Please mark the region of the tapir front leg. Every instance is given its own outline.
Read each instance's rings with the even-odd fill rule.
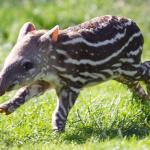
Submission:
[[[74,104],[76,100],[76,99],[79,94],[78,92],[74,92],[67,87],[68,88],[63,88],[58,92],[57,93],[58,96],[57,105],[52,117],[52,127],[54,131],[64,131],[65,127],[68,114],[70,110]]]
[[[0,105],[0,113],[5,113],[7,115],[13,112],[19,107],[30,99],[30,98],[40,95],[47,90],[50,86],[47,82],[43,81],[37,81],[37,82],[32,84],[29,86],[24,87],[19,90],[18,91],[12,100],[9,101]]]

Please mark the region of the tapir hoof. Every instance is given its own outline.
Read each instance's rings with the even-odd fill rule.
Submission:
[[[0,92],[0,96],[3,96],[5,93],[6,92]]]
[[[0,108],[0,113],[5,113],[5,115],[7,111],[3,108]]]
[[[5,110],[1,108],[0,109],[0,113],[5,113]]]
[[[12,112],[9,112],[7,108],[4,108],[0,106],[0,113],[5,113],[3,114],[8,115]]]

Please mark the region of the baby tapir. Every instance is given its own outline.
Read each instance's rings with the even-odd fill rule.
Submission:
[[[36,30],[34,25],[32,23],[28,22],[24,24],[20,31],[16,44],[7,58],[0,75],[0,95],[3,95],[5,92],[22,87],[17,93],[12,100],[0,105],[0,112],[5,112],[6,114],[10,114],[29,99],[44,93],[49,88],[54,87],[58,96],[58,100],[56,108],[53,114],[52,120],[53,130],[60,131],[64,130],[68,114],[71,108],[74,104],[82,88],[89,84],[98,83],[111,79],[113,79],[125,84],[142,99],[147,99],[149,94],[150,76],[150,62],[148,61],[141,64],[141,56],[144,40],[139,28],[133,20],[127,18],[107,15],[95,18],[79,25],[62,30],[57,26],[48,31],[44,30]],[[143,89],[138,81],[145,81],[147,88],[147,94]]]

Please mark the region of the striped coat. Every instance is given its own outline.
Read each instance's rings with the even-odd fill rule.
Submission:
[[[74,27],[70,27],[66,29],[61,31],[58,40],[58,42],[55,46],[55,51],[51,54],[51,58],[54,59],[54,63],[53,67],[55,68],[61,78],[62,78],[68,82],[73,82],[74,87],[72,89],[79,88],[77,87],[82,87],[90,83],[95,82],[99,82],[107,80],[113,78],[119,78],[120,76],[124,76],[130,79],[135,78],[139,78],[138,74],[140,70],[141,57],[143,42],[143,37],[138,27],[132,20],[120,17],[110,16],[101,16],[103,17],[98,17]],[[55,59],[58,60],[60,61],[55,61]]]

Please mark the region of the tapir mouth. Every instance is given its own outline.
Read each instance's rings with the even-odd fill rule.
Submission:
[[[10,91],[14,88],[16,84],[14,83],[12,84],[8,87],[6,91]]]
[[[8,92],[14,89],[16,85],[16,82],[13,82],[13,83],[9,85],[3,84],[1,85],[0,92],[0,96],[4,95],[6,91],[7,92]]]
[[[14,88],[15,84],[13,84],[9,86],[5,91],[1,91],[0,94],[0,96],[4,95],[6,91],[10,91]]]

